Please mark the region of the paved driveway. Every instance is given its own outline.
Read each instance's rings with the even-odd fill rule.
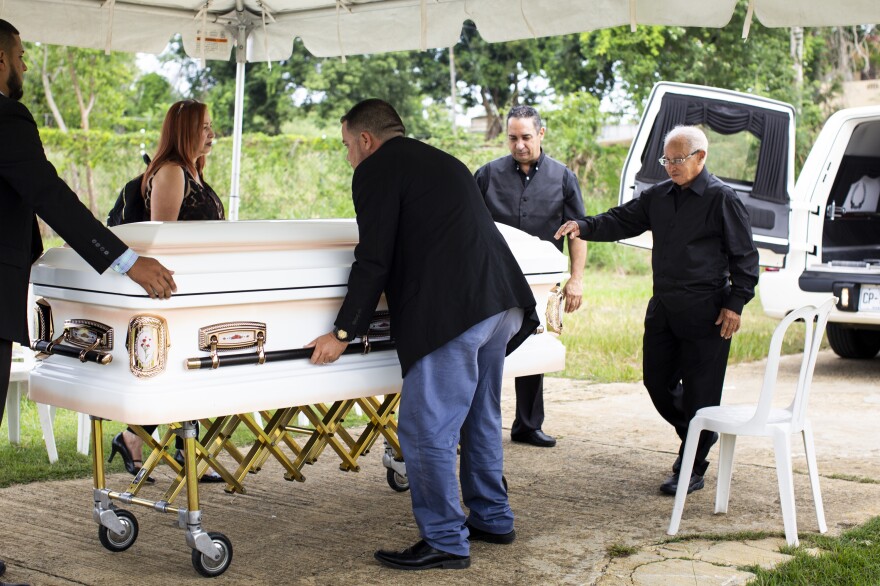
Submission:
[[[559,438],[558,447],[544,450],[505,441],[506,474],[517,522],[518,540],[510,546],[474,544],[472,568],[462,571],[399,572],[379,567],[371,556],[380,547],[404,548],[418,539],[407,493],[395,493],[387,487],[379,449],[360,460],[360,473],[343,473],[329,450],[314,466],[305,468],[306,483],[284,482],[280,466],[272,463],[247,480],[248,495],[227,495],[217,484],[202,487],[203,524],[207,530],[224,532],[234,543],[234,560],[229,571],[209,584],[524,584],[592,584],[608,569],[607,548],[614,544],[649,548],[663,541],[673,501],[656,490],[676,455],[677,437],[655,413],[641,384],[595,385],[563,379],[547,379],[545,430]],[[129,551],[113,554],[101,548],[91,516],[91,480],[79,480],[15,486],[0,491],[0,552],[10,565],[6,580],[26,580],[35,585],[105,584],[208,584],[191,569],[190,554],[174,517],[131,506],[140,523],[140,538]],[[810,409],[815,433],[827,520],[832,534],[880,513],[880,432],[880,359],[847,362],[823,351],[817,369]],[[782,532],[772,451],[768,441],[740,440],[728,515],[712,515],[716,468],[709,470],[706,489],[688,497],[681,533],[709,532],[727,534],[745,530]],[[762,362],[730,368],[724,403],[753,401],[763,370]],[[817,531],[807,476],[795,474],[799,527],[802,532]],[[510,426],[514,397],[510,384],[504,394],[505,423]],[[783,360],[783,377],[790,382],[797,373],[794,360]],[[802,447],[795,446],[795,469],[804,472]],[[125,474],[110,476],[111,487],[124,489]]]

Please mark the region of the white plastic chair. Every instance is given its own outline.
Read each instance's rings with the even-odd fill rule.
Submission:
[[[762,388],[757,406],[751,405],[727,405],[702,408],[696,414],[689,425],[672,515],[667,534],[674,535],[678,532],[700,433],[705,430],[718,432],[720,436],[720,448],[715,513],[727,513],[735,443],[737,435],[772,437],[773,440],[778,482],[786,540],[790,546],[798,546],[797,525],[796,521],[790,439],[793,434],[802,434],[820,534],[827,531],[819,483],[812,431],[805,412],[818,352],[831,309],[837,300],[832,297],[817,307],[807,306],[792,312],[782,320],[775,330],[771,340]],[[803,320],[805,327],[804,351],[793,400],[787,408],[774,408],[772,404],[776,389],[781,347],[786,332],[796,320]]]
[[[30,350],[22,349],[16,356],[21,356],[22,360],[13,360],[10,375],[10,382],[7,392],[6,407],[9,443],[14,444],[20,443],[20,402],[22,396],[27,396],[28,390],[29,374],[36,363],[34,355]],[[36,403],[37,409],[50,464],[58,461],[58,455],[53,427],[56,408],[45,404]],[[90,424],[88,415],[78,414],[77,450],[85,455],[89,454],[90,432]]]

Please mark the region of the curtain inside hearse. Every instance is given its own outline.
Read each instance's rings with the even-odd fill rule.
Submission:
[[[789,117],[783,113],[728,102],[669,93],[663,96],[660,110],[650,133],[647,146],[642,155],[642,166],[637,176],[638,180],[652,183],[667,179],[668,175],[657,160],[663,153],[663,138],[674,127],[680,125],[705,125],[720,134],[733,134],[747,130],[761,141],[756,174],[751,193],[754,198],[776,203],[787,203],[786,178],[789,143],[788,135]]]

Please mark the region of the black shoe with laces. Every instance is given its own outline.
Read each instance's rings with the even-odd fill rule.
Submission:
[[[680,478],[680,473],[672,473],[661,485],[659,490],[665,494],[675,496]],[[695,491],[704,488],[704,476],[694,473],[690,477],[687,493],[689,494]]]
[[[464,569],[470,567],[470,556],[462,556],[435,549],[422,539],[414,545],[402,551],[378,550],[374,555],[375,559],[384,565],[393,568],[403,570],[448,569]]]

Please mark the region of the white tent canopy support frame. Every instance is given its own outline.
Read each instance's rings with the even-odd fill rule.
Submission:
[[[486,42],[497,42],[590,31],[606,27],[647,25],[717,27],[727,26],[739,0],[717,0],[702,3],[691,0],[431,0],[0,0],[0,17],[11,22],[20,30],[24,40],[53,44],[133,52],[161,53],[174,34],[180,34],[187,54],[194,58],[228,60],[235,45],[237,58],[232,171],[228,216],[232,221],[238,218],[240,162],[245,62],[286,60],[291,54],[295,37],[301,38],[306,49],[317,57],[328,57],[455,46],[464,21],[471,19]],[[753,15],[767,27],[845,26],[880,22],[880,0],[748,0],[748,15],[743,32],[747,36]]]

